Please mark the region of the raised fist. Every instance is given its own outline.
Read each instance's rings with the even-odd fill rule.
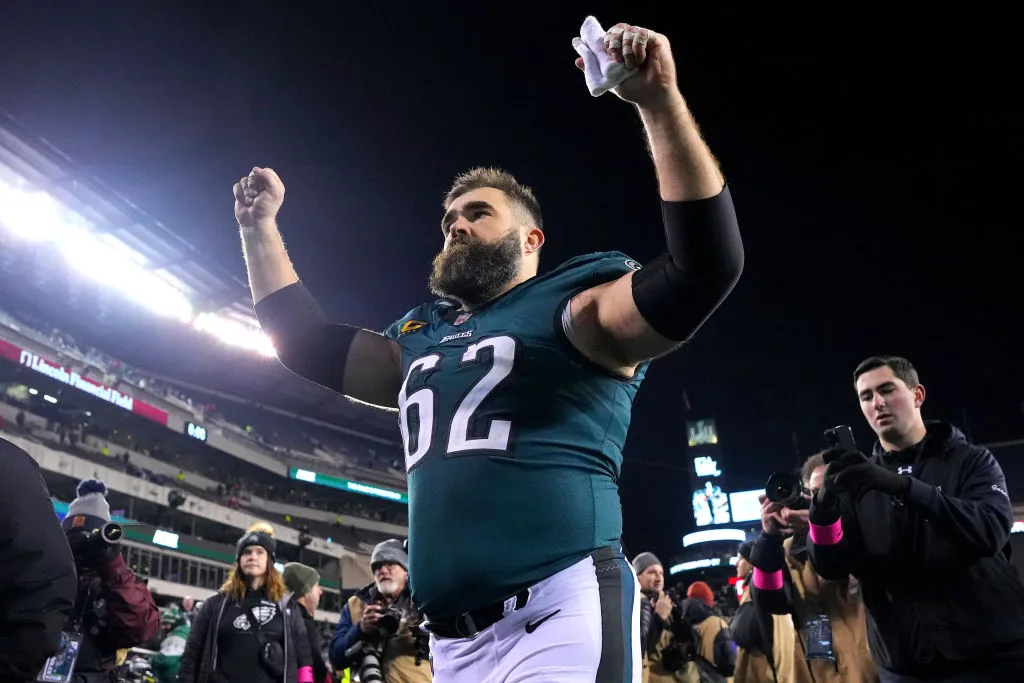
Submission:
[[[236,220],[241,228],[253,228],[274,221],[284,199],[285,187],[279,176],[270,168],[254,167],[248,176],[242,178],[235,184],[233,189],[235,200],[234,208]]]
[[[646,28],[618,22],[604,34],[603,41],[604,51],[616,62],[623,63],[627,69],[639,69],[635,76],[624,81],[612,90],[619,98],[642,107],[655,107],[670,102],[678,92],[676,67],[669,42],[666,36]],[[579,56],[575,61],[577,68],[586,72],[585,58]]]

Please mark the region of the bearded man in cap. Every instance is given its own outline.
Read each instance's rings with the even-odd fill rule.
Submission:
[[[337,671],[350,666],[356,673],[366,663],[367,655],[378,657],[384,680],[390,683],[419,683],[432,681],[426,633],[420,628],[423,618],[411,603],[408,576],[408,556],[402,541],[391,539],[377,545],[371,556],[371,567],[375,580],[351,597],[344,607],[330,647],[330,660]]]
[[[637,575],[643,597],[640,605],[640,631],[643,659],[642,682],[647,683],[676,682],[674,670],[666,667],[662,660],[665,650],[673,646],[674,638],[670,626],[672,618],[673,603],[665,591],[665,581],[663,565],[652,552],[644,552],[637,555],[632,562],[633,569]]]

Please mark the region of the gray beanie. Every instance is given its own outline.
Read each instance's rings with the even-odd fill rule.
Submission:
[[[292,562],[285,565],[282,574],[285,585],[297,597],[303,597],[319,583],[320,579],[319,573],[313,568],[297,562]]]
[[[63,529],[67,531],[73,528],[82,528],[89,531],[98,528],[111,521],[109,505],[106,498],[107,488],[104,482],[90,479],[82,481],[77,485],[76,492],[77,496],[69,505],[67,513],[61,524]]]
[[[639,554],[633,559],[632,564],[634,570],[637,575],[641,574],[649,567],[662,564],[658,558],[651,552],[644,552]]]
[[[371,570],[375,571],[377,566],[384,563],[391,562],[398,564],[408,572],[408,556],[405,550],[402,542],[397,539],[389,539],[376,545],[371,556]]]

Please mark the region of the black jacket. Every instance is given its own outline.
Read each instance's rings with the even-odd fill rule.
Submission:
[[[34,681],[47,658],[58,652],[62,630],[71,615],[77,592],[77,579],[74,561],[37,464],[25,451],[4,439],[0,439],[0,459],[4,472],[0,479],[0,681]]]
[[[892,672],[922,676],[970,670],[987,659],[1020,655],[1024,648],[1024,586],[1005,553],[1014,517],[1003,474],[991,451],[968,443],[961,432],[949,424],[929,423],[926,439],[916,447],[897,453],[886,453],[877,444],[871,461],[912,478],[907,495],[900,499],[872,490],[858,502],[840,495],[843,539],[835,545],[810,544],[810,558],[817,572],[825,579],[840,579],[852,573],[860,582],[868,612],[868,637],[876,663]],[[812,507],[811,521],[822,526],[836,519],[837,512]]]
[[[179,666],[178,683],[208,683],[213,680],[213,673],[216,669],[217,653],[217,635],[220,623],[227,601],[225,592],[218,592],[206,601],[194,619]],[[309,643],[301,612],[292,600],[292,595],[288,594],[279,603],[284,622],[284,653],[286,661],[284,683],[298,683],[298,669],[312,665]]]
[[[295,605],[303,619],[309,643],[312,661],[314,683],[323,683],[327,677],[328,671],[323,655],[323,645],[320,631],[313,617],[306,609],[303,605],[296,600]]]

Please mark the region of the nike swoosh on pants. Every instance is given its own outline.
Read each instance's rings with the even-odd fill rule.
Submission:
[[[527,633],[533,633],[538,627],[561,611],[562,610],[558,609],[535,622],[526,624],[525,629]]]

